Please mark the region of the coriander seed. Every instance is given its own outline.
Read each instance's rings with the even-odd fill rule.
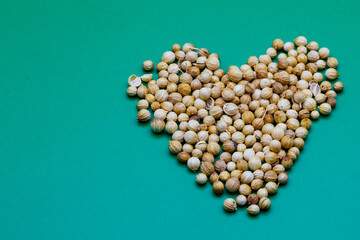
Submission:
[[[261,199],[260,197],[259,206],[261,210],[268,210],[270,208],[271,204],[271,203],[270,199],[266,197],[262,197]]]
[[[151,121],[151,127],[153,132],[156,133],[160,133],[164,130],[165,126],[165,122],[161,119],[155,118]],[[143,110],[145,110],[144,108]]]
[[[206,175],[202,173],[198,173],[200,174],[197,174],[196,178],[196,182],[200,185],[202,185],[206,184],[207,180],[208,179]]]
[[[264,180],[267,182],[274,182],[278,179],[276,178],[278,177],[276,172],[272,170],[268,171],[267,171],[264,176]]]
[[[143,99],[142,99],[140,100],[139,100],[137,104],[137,108],[140,110],[143,109],[147,109],[149,106],[149,102],[147,100]]]
[[[327,61],[327,65],[331,68],[336,68],[338,64],[338,60],[337,59],[333,57],[329,57]]]
[[[288,180],[288,174],[284,172],[283,172],[278,175],[278,179],[277,179],[280,184],[286,184]]]
[[[146,122],[150,119],[151,115],[150,111],[149,111],[146,109],[140,109],[140,111],[138,113],[137,120],[139,120],[141,122]]]
[[[195,172],[199,169],[200,165],[200,161],[199,158],[195,157],[190,157],[192,158],[188,159],[187,163],[188,169],[194,172]]]
[[[178,130],[178,126],[176,122],[174,121],[168,120],[165,126],[165,129],[168,134],[172,134]]]
[[[276,49],[275,49],[271,47],[272,48],[269,48],[267,49],[266,54],[270,56],[271,58],[275,58],[277,54],[277,53]]]
[[[328,97],[327,102],[331,107],[332,109],[335,108],[336,104],[337,104],[337,100],[333,97]]]
[[[213,71],[218,69],[220,65],[219,59],[213,56],[212,58],[211,54],[208,59],[206,61],[206,66],[208,69]]]
[[[137,94],[139,98],[144,98],[145,98],[145,97],[148,92],[147,88],[143,85],[141,85],[138,87]]]
[[[153,74],[145,74],[140,77],[143,82],[150,82],[152,80]]]
[[[128,96],[131,96],[132,97],[137,95],[137,88],[134,86],[130,86],[127,88],[127,92]]]
[[[278,189],[278,185],[274,182],[269,182],[267,183],[266,183],[265,187],[269,194],[274,194],[276,193]]]
[[[173,52],[175,53],[181,50],[181,46],[178,44],[173,44],[172,49]]]
[[[258,190],[257,193],[257,194],[260,199],[268,196],[268,192],[266,188],[262,188]]]
[[[180,142],[175,140],[171,141],[169,141],[169,149],[172,154],[177,154],[181,152],[182,148],[182,146]]]
[[[159,71],[163,70],[166,70],[168,68],[168,64],[165,62],[161,62],[159,63],[158,63],[156,67],[157,71],[161,72]]]
[[[327,79],[331,80],[335,80],[339,75],[336,69],[332,68],[330,68],[326,70],[325,75]]]
[[[183,46],[183,51],[186,53],[190,51],[195,49],[195,46],[191,43],[185,43]]]
[[[263,180],[259,179],[254,179],[251,183],[251,189],[255,190],[255,191],[259,189],[263,186]]]
[[[319,48],[319,44],[317,42],[313,41],[311,41],[306,47],[310,50],[312,50],[317,51]]]
[[[220,181],[216,181],[215,183],[214,181],[212,188],[213,186],[213,190],[215,194],[219,195],[223,193],[224,188],[224,184]]]
[[[201,165],[201,169],[202,173],[203,173],[208,176],[210,176],[214,171],[214,165],[210,162],[205,162],[203,161]]]
[[[321,59],[325,59],[328,58],[329,54],[330,56],[330,52],[328,48],[322,47],[324,48],[320,48],[318,52]]]
[[[228,199],[225,199],[223,206],[224,206],[224,210],[228,212],[235,212],[237,210],[237,206],[235,200],[231,198],[226,198]]]
[[[248,163],[249,169],[253,171],[254,171],[261,168],[261,162],[260,158],[256,156],[252,156],[249,160]]]
[[[236,169],[237,170],[233,170],[230,174],[231,179],[232,178],[237,178],[238,180],[241,176],[242,172],[240,170]]]
[[[251,183],[251,182],[254,178],[254,176],[252,172],[250,171],[246,171],[242,173],[241,178],[241,183],[247,184]]]
[[[326,62],[323,60],[321,59],[317,61],[316,64],[319,70],[322,70],[326,68]]]
[[[209,179],[212,184],[219,180],[219,175],[215,172],[211,174],[209,178]]]
[[[219,180],[223,182],[226,182],[230,177],[230,173],[227,171],[223,171],[221,172],[220,172],[219,176]]]
[[[281,50],[284,46],[284,42],[280,39],[276,39],[274,40],[272,45],[275,50]]]
[[[236,202],[238,206],[243,206],[247,203],[247,199],[246,196],[242,195],[238,195],[236,199]]]
[[[251,194],[252,190],[250,186],[246,184],[241,184],[239,190],[240,194],[247,196]]]
[[[343,83],[341,82],[336,82],[334,85],[334,90],[337,92],[342,92],[344,87]]]
[[[162,61],[168,64],[174,62],[175,58],[175,54],[171,51],[168,51],[164,53],[162,57]]]
[[[144,70],[147,71],[151,71],[153,69],[154,65],[152,61],[151,60],[147,60],[143,62],[143,66],[142,64]]]
[[[247,197],[247,201],[249,205],[256,204],[258,203],[259,199],[259,197],[255,194],[251,194]]]
[[[322,103],[318,108],[320,113],[324,115],[329,115],[331,113],[332,109],[330,105],[331,104],[326,103]]]
[[[250,205],[247,209],[247,210],[249,214],[254,216],[259,214],[260,210],[259,206],[254,204],[252,205]]]
[[[307,44],[307,40],[304,36],[301,36],[297,37],[294,41],[297,46],[305,46]]]
[[[283,47],[286,52],[288,52],[293,49],[294,49],[294,43],[290,42],[286,42],[284,45],[284,47]]]
[[[181,152],[177,154],[177,158],[180,163],[186,163],[187,161],[190,157],[189,153],[183,152]]]
[[[319,53],[317,51],[311,50],[307,55],[308,60],[312,62],[315,62],[319,60],[320,58]]]
[[[226,182],[225,186],[228,192],[233,193],[238,191],[240,186],[240,183],[238,179],[236,178],[229,178]]]

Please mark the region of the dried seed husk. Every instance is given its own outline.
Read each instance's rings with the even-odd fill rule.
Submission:
[[[202,48],[198,49],[198,52],[199,56],[203,56],[207,58],[208,56],[209,58],[210,52],[205,48]]]
[[[206,99],[206,108],[204,109],[209,110],[214,106],[214,100],[211,96],[207,101]]]
[[[226,103],[223,107],[224,112],[228,115],[231,116],[232,116],[238,113],[239,111],[239,110],[236,104],[232,103]]]
[[[137,75],[131,75],[128,79],[128,84],[131,86],[137,87],[141,85],[141,78],[136,76]]]
[[[316,81],[310,81],[309,86],[310,86],[310,90],[311,90],[314,96],[315,96],[321,92],[321,91],[320,87]]]
[[[141,80],[144,82],[148,82],[152,80],[153,74],[145,74],[141,76]]]

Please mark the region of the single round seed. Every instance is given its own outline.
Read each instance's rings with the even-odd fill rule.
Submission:
[[[224,206],[224,210],[228,212],[235,212],[237,210],[237,206],[235,200],[231,198],[226,198],[228,199],[225,199],[223,206]]]

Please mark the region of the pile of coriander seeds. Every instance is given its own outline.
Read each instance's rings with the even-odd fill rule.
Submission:
[[[249,214],[258,215],[260,211],[269,209],[271,205],[269,196],[277,193],[279,185],[286,184],[288,180],[288,173],[303,147],[313,120],[318,119],[320,115],[329,115],[336,105],[337,92],[343,91],[343,83],[338,81],[332,84],[339,76],[337,70],[338,60],[330,56],[329,48],[320,48],[317,42],[308,42],[305,37],[299,36],[292,42],[285,42],[277,38],[263,56],[249,56],[247,63],[239,67],[234,65],[229,67],[226,72],[220,68],[220,57],[215,53],[210,53],[206,48],[196,48],[192,43],[187,43],[182,46],[174,44],[171,51],[166,51],[162,56],[162,60],[155,66],[159,76],[153,80],[153,74],[149,73],[140,77],[133,75],[129,77],[127,93],[131,97],[136,96],[140,98],[137,104],[139,110],[137,119],[142,122],[151,121],[151,127],[154,133],[166,132],[172,136],[169,147],[170,152],[177,155],[178,161],[185,164],[192,172],[197,172],[196,181],[200,186],[210,182],[215,194],[220,195],[225,191],[234,194],[234,198],[227,198],[222,205],[227,212],[235,212],[238,206],[246,206]],[[150,72],[155,67],[152,61],[148,60],[143,62],[143,70]],[[324,75],[319,71],[324,71]]]

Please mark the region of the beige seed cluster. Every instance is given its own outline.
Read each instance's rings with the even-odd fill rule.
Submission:
[[[193,172],[200,172],[196,177],[196,183],[203,185],[210,181],[215,194],[220,195],[225,191],[238,194],[235,200],[230,198],[224,201],[224,209],[229,212],[237,211],[237,206],[246,206],[250,215],[257,215],[260,211],[269,209],[272,203],[268,197],[278,192],[278,187],[288,181],[288,173],[303,147],[313,120],[319,119],[320,114],[328,116],[336,105],[337,92],[342,92],[344,85],[340,82],[336,82],[333,87],[330,81],[337,79],[339,75],[336,69],[338,64],[337,58],[330,57],[330,51],[326,48],[319,48],[319,44],[313,41],[308,43],[306,37],[300,36],[292,42],[284,42],[277,38],[263,56],[250,56],[247,63],[239,67],[234,65],[229,67],[226,72],[220,68],[220,57],[215,53],[210,53],[206,48],[196,48],[192,43],[187,43],[182,46],[174,44],[171,51],[166,51],[157,65],[158,79],[152,80],[153,75],[148,73],[140,77],[133,75],[129,77],[127,95],[139,97],[137,119],[142,122],[150,121],[152,114],[151,129],[156,133],[166,132],[172,135],[172,139],[169,143],[170,152],[177,155],[178,161],[185,164]],[[152,61],[146,60],[143,64],[144,71],[151,71],[154,65]],[[324,71],[326,80],[320,71]]]

